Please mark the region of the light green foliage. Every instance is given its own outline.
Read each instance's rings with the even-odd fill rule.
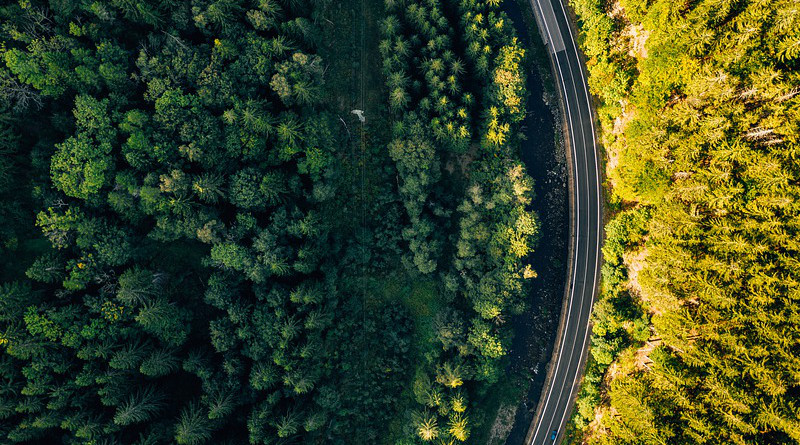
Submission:
[[[66,91],[67,86],[71,84],[71,71],[74,63],[70,58],[69,48],[71,41],[61,36],[57,36],[50,38],[38,39],[28,41],[28,52],[15,48],[2,52],[7,67],[23,82],[29,84],[46,96],[59,97]]]
[[[310,56],[301,52],[295,52],[290,59],[277,65],[277,71],[271,79],[270,86],[286,105],[296,104],[307,105],[315,103],[318,99],[323,69],[321,59],[317,56]]]
[[[57,151],[52,160],[52,172],[54,184],[66,194],[73,197],[85,199],[96,194],[110,181],[109,172],[113,167],[113,162],[110,156],[112,145],[116,132],[113,128],[108,113],[108,99],[99,101],[89,96],[78,96],[75,101],[75,107],[74,114],[78,131],[77,135],[69,138],[63,143],[57,146]]]
[[[608,176],[617,200],[629,206],[608,224],[603,267],[603,296],[594,311],[593,359],[580,398],[577,425],[583,429],[595,416],[595,407],[604,416],[588,439],[590,443],[796,443],[800,438],[792,395],[797,390],[796,351],[786,348],[800,338],[793,310],[798,280],[796,230],[799,166],[795,157],[798,148],[797,63],[790,49],[800,19],[792,2],[737,2],[699,1],[687,5],[666,1],[620,1],[620,10],[610,15],[604,2],[574,1],[581,20],[592,89],[602,102],[600,110],[603,136],[610,160]],[[602,378],[607,366],[615,372]]]
[[[52,342],[59,340],[62,334],[62,330],[58,325],[48,318],[38,313],[37,312],[35,307],[32,306],[27,309],[24,319],[27,330],[33,335],[40,335]]]
[[[473,320],[473,324],[469,331],[468,338],[468,343],[476,349],[480,355],[490,358],[498,358],[505,354],[506,349],[502,344],[500,340],[491,333],[490,326],[485,322],[477,320]]]

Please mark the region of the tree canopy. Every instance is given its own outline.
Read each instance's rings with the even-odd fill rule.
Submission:
[[[800,441],[800,419],[795,402],[800,388],[798,303],[797,228],[800,165],[797,161],[800,78],[798,74],[798,11],[793,1],[685,2],[624,0],[613,10],[605,2],[574,1],[580,20],[592,91],[603,102],[599,111],[608,158],[608,176],[618,213],[606,228],[603,299],[596,306],[592,357],[576,423],[594,443],[683,443],[786,444]]]
[[[532,268],[525,262],[538,234],[538,220],[529,210],[532,182],[519,160],[518,129],[525,112],[525,52],[495,1],[443,0],[368,2],[376,39],[358,44],[351,32],[361,5],[327,0],[56,1],[21,0],[0,5],[0,350],[0,443],[240,444],[465,442],[490,421],[477,405],[503,374],[511,338],[509,317],[521,311]],[[350,80],[373,75],[380,79],[364,88],[380,100],[368,105],[364,125],[351,114],[359,91]]]

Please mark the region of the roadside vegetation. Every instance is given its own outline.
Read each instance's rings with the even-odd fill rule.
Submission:
[[[433,325],[432,341],[437,345],[419,358],[413,388],[416,405],[411,416],[419,439],[430,441],[436,439],[464,441],[470,436],[475,393],[481,398],[503,375],[510,338],[509,318],[524,308],[525,280],[536,276],[524,260],[531,250],[539,223],[527,209],[532,199],[532,183],[518,158],[519,142],[514,133],[525,113],[525,79],[520,64],[525,54],[506,15],[486,1],[428,1],[420,3],[389,1],[380,44],[389,102],[393,120],[389,152],[398,172],[399,192],[409,223],[402,233],[410,249],[402,258],[407,270],[423,276],[437,276],[444,302],[427,322]],[[494,421],[477,407],[480,423]]]
[[[0,443],[129,444],[439,444],[468,443],[495,418],[481,406],[504,375],[511,338],[510,317],[521,312],[535,271],[526,261],[539,235],[537,218],[530,211],[532,183],[519,159],[519,127],[525,113],[524,50],[497,1],[453,0],[336,2],[327,0],[58,1],[24,0],[0,6],[0,199]],[[364,124],[350,110],[364,109]]]
[[[572,441],[605,444],[787,444],[800,442],[800,417],[795,403],[800,392],[800,320],[798,316],[798,214],[800,165],[797,160],[800,93],[800,11],[793,1],[691,2],[620,0],[614,2],[574,0],[593,93],[598,100],[614,219],[606,226],[602,294],[594,310],[591,356],[573,419]]]

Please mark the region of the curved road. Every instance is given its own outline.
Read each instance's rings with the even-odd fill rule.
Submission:
[[[587,353],[589,334],[589,318],[599,279],[601,231],[602,227],[600,183],[598,155],[590,97],[583,67],[569,18],[560,0],[529,0],[551,59],[562,102],[565,119],[564,126],[571,155],[571,252],[573,256],[568,279],[565,308],[562,312],[562,321],[550,365],[548,378],[540,400],[537,412],[526,439],[527,444],[551,444],[561,439],[576,396]]]

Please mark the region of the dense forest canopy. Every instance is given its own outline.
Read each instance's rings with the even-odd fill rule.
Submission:
[[[796,1],[771,1],[573,0],[579,18],[592,91],[602,102],[599,112],[608,159],[607,172],[617,213],[606,229],[603,296],[595,308],[592,358],[578,403],[576,425],[587,442],[614,444],[787,444],[800,442],[800,265],[797,260],[800,255],[800,163],[798,159],[800,128],[800,12]]]
[[[535,242],[539,222],[529,211],[532,183],[519,160],[518,130],[525,108],[525,77],[520,67],[525,55],[497,1],[444,0],[365,2],[380,34],[373,51],[383,70],[377,85],[365,80],[370,42],[359,43],[353,34],[362,5],[326,0],[113,0],[109,1],[21,0],[0,6],[0,200],[0,443],[128,444],[461,443],[490,422],[479,403],[503,374],[510,342],[509,317],[522,311],[527,284],[536,274],[525,261]],[[357,78],[381,98],[366,106],[366,124],[351,114]]]

